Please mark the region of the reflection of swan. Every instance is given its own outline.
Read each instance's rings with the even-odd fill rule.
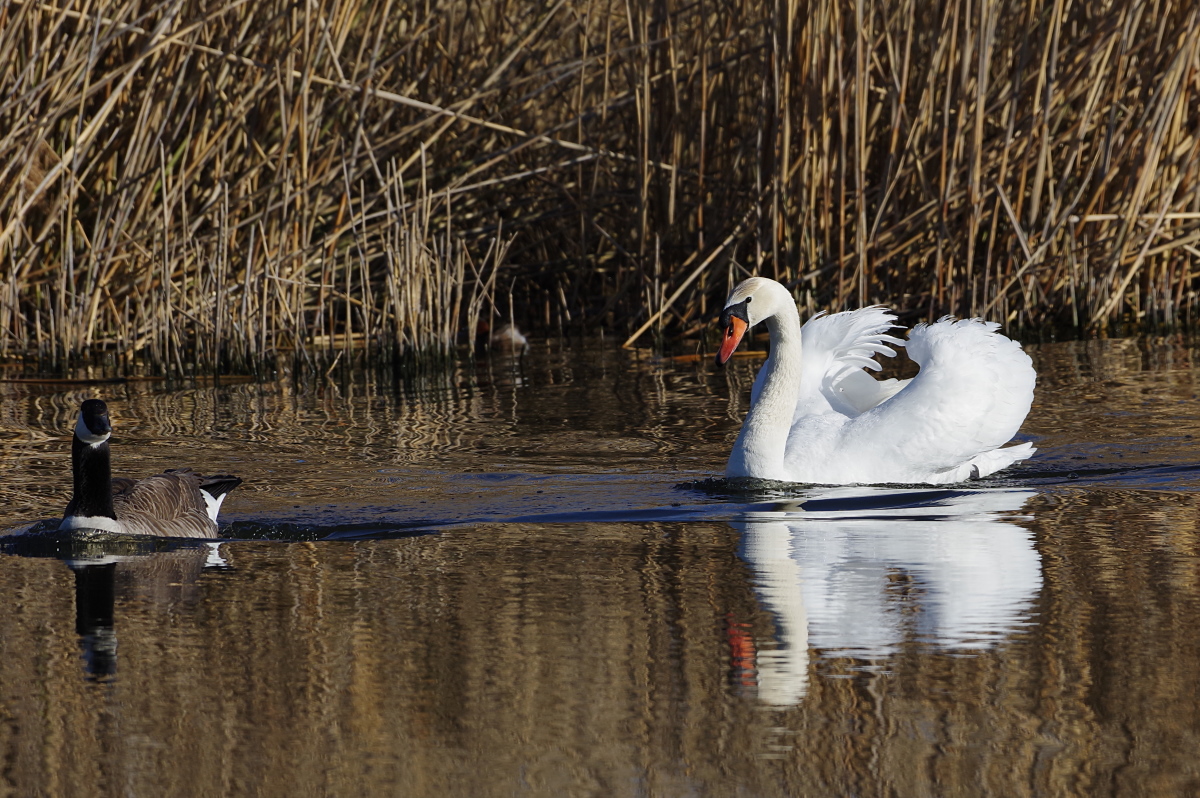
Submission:
[[[806,694],[809,650],[819,649],[822,655],[877,659],[897,653],[905,643],[916,642],[947,649],[981,649],[992,646],[1026,621],[1041,584],[1040,560],[1030,532],[1010,521],[1032,491],[940,492],[875,491],[865,495],[871,504],[855,504],[847,490],[824,494],[822,500],[806,503],[797,511],[753,513],[734,526],[743,530],[743,556],[755,571],[761,602],[777,619],[776,649],[759,648],[758,669],[759,696],[766,704],[792,705]]]
[[[243,481],[232,475],[203,477],[187,469],[172,470],[140,480],[111,478],[110,447],[111,427],[105,402],[93,399],[83,401],[73,439],[72,458],[74,491],[58,529],[63,530],[94,529],[117,534],[194,538],[215,538],[218,532],[216,517],[225,495]]]
[[[803,579],[800,563],[790,555],[789,544],[790,538],[786,525],[778,522],[753,522],[733,525],[743,531],[743,557],[754,567],[757,577],[756,589],[765,608],[773,613],[776,621],[775,648],[758,646],[756,666],[759,695],[764,702],[777,705],[790,705],[799,701],[807,692],[809,659],[808,624],[802,587]]]
[[[1031,406],[1035,376],[1030,359],[1015,342],[995,332],[999,325],[976,320],[944,321],[912,328],[906,348],[921,369],[913,380],[875,380],[863,368],[880,369],[871,356],[896,354],[888,345],[905,345],[904,341],[886,334],[896,317],[879,307],[812,318],[801,328],[794,299],[782,285],[766,278],[750,278],[733,289],[720,318],[725,335],[716,362],[726,363],[748,328],[765,321],[770,335],[770,354],[755,380],[750,409],[729,460],[726,475],[819,484],[878,483],[946,484],[989,474],[1032,455],[1031,443],[999,449],[1016,434]]]

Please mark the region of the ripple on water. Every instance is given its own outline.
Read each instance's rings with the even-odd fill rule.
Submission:
[[[515,371],[480,361],[419,385],[372,379],[302,386],[290,381],[176,388],[142,382],[103,387],[114,418],[116,470],[141,475],[180,463],[245,477],[226,505],[224,541],[201,544],[95,541],[74,550],[5,548],[0,575],[7,601],[0,699],[10,719],[6,777],[19,793],[103,776],[134,794],[385,794],[404,784],[416,794],[645,794],[818,794],[950,794],[1063,792],[1060,774],[1084,774],[1113,793],[1187,794],[1195,779],[1192,729],[1200,722],[1197,564],[1200,551],[1195,353],[1184,340],[1167,339],[1031,346],[1040,375],[1035,406],[1021,436],[1040,448],[1031,462],[968,486],[844,488],[726,482],[719,475],[738,428],[756,363],[742,360],[726,371],[601,349],[536,349]],[[0,528],[23,527],[61,512],[69,493],[69,438],[79,400],[97,389],[0,382],[0,437],[7,480],[0,487]]]

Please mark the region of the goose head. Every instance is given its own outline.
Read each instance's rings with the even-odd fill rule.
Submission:
[[[94,447],[109,440],[112,430],[106,404],[102,400],[90,399],[82,403],[75,431],[75,436],[84,443]]]
[[[750,277],[736,286],[729,296],[720,316],[719,323],[723,331],[721,345],[716,356],[717,365],[724,365],[730,358],[747,331],[758,323],[773,317],[787,307],[795,312],[795,305],[790,293],[777,281],[761,277]]]

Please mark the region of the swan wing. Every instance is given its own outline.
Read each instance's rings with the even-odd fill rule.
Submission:
[[[808,320],[802,328],[803,354],[801,389],[793,423],[808,415],[829,410],[851,417],[855,417],[885,401],[903,388],[906,381],[875,379],[863,369],[877,371],[882,367],[874,358],[876,354],[891,357],[895,356],[894,346],[905,346],[904,340],[886,333],[895,326],[895,316],[882,306],[870,306],[865,308],[828,315],[820,314]]]
[[[999,324],[973,319],[956,321],[948,316],[931,325],[918,325],[911,331],[907,345],[908,354],[920,367],[920,372],[890,398],[846,423],[841,443],[847,454],[855,453],[887,470],[889,481],[953,482],[986,474],[1029,456],[1034,451],[1030,444],[999,450],[1017,433],[1031,406],[1036,376],[1030,358],[1016,342],[998,333]]]
[[[836,384],[827,389],[834,392],[838,400],[844,403],[851,412],[843,411],[847,415],[856,416],[880,404],[893,396],[905,387],[911,380],[890,379],[878,380],[862,369],[857,369],[845,373]],[[875,369],[879,367],[876,362]]]

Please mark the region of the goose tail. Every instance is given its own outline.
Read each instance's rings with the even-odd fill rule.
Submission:
[[[205,502],[205,508],[208,516],[215,524],[221,506],[228,493],[242,484],[243,480],[236,476],[228,474],[220,474],[209,476],[195,476],[200,480],[198,487]],[[191,473],[191,469],[169,469],[164,473],[172,473],[181,475]]]

